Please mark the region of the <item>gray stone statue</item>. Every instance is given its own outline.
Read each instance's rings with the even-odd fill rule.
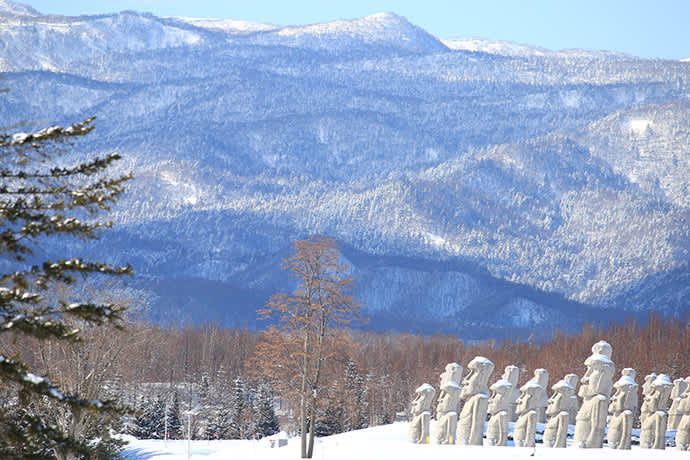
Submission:
[[[684,394],[688,387],[688,378],[684,379],[676,379],[673,383],[674,385],[671,394],[671,404],[668,413],[668,430],[677,430],[679,424],[683,415],[679,407],[681,400],[681,395]]]
[[[612,397],[609,406],[609,412],[611,415],[608,428],[608,446],[614,449],[630,449],[632,428],[637,401],[637,394],[638,386],[634,379],[635,372],[630,372],[630,368],[624,369],[621,378],[613,385],[616,391]]]
[[[520,371],[518,367],[514,365],[507,365],[501,379],[513,384],[510,392],[507,396],[508,402],[508,407],[507,409],[509,421],[513,422],[516,421],[517,417],[516,411],[517,401],[520,395],[520,390],[518,384]]]
[[[489,389],[487,385],[488,380],[494,368],[494,364],[489,359],[477,356],[467,365],[470,372],[465,378],[462,383],[461,395],[460,396],[464,403],[458,422],[458,439],[460,444],[465,445],[482,445],[483,441],[484,424],[486,419],[488,406],[489,394]]]
[[[549,398],[547,392],[549,377],[548,370],[541,368],[534,370],[534,375],[530,382],[538,384],[542,389],[536,397],[537,401],[534,403],[537,404],[536,410],[537,412],[537,423],[546,423],[546,415],[545,413]]]
[[[583,401],[576,418],[574,444],[581,448],[602,448],[608,411],[608,405],[613,383],[613,379],[615,371],[615,365],[611,359],[612,349],[606,341],[600,341],[592,346],[592,355],[587,358],[585,362],[587,370],[581,381],[580,388],[578,393]]]
[[[569,414],[569,425],[575,425],[577,413],[579,408],[579,404],[577,394],[577,386],[579,382],[579,377],[575,374],[567,374],[563,380],[571,386],[574,390],[568,402],[567,410]]]
[[[453,362],[446,365],[445,370],[440,376],[440,383],[439,388],[443,388],[444,384],[450,381],[454,382],[459,385],[461,384],[463,371],[463,367],[457,363]]]
[[[412,403],[412,414],[413,418],[409,429],[408,438],[410,442],[418,444],[428,444],[430,441],[430,422],[431,414],[430,410],[433,398],[435,394],[435,389],[430,385],[425,383],[416,389],[416,396]]]
[[[642,394],[643,398],[652,394],[653,390],[652,382],[656,379],[657,375],[656,373],[652,373],[644,377],[644,382],[642,388]],[[641,408],[640,419],[640,423],[643,424],[648,415],[651,414],[646,413]]]
[[[548,419],[543,436],[543,444],[547,447],[565,448],[566,446],[569,423],[570,416],[568,410],[571,403],[571,397],[575,395],[575,388],[565,380],[561,380],[552,386],[553,393],[549,400],[546,412]]]
[[[502,379],[494,383],[490,388],[491,392],[491,396],[488,403],[488,412],[490,416],[487,427],[486,436],[486,443],[490,446],[506,446],[510,419],[510,405],[514,387],[510,381]]]
[[[536,426],[538,417],[537,409],[541,403],[540,397],[542,388],[539,384],[530,381],[521,387],[521,394],[518,400],[517,410],[518,418],[514,426],[513,435],[515,446],[520,447],[535,447]]]
[[[629,399],[626,403],[635,416],[639,408],[639,402],[638,391],[639,385],[635,384],[635,390],[628,395]],[[632,368],[624,368],[621,372],[621,376],[626,376],[636,382],[636,371]]]
[[[640,430],[640,448],[665,449],[665,436],[667,425],[667,416],[668,402],[673,385],[668,376],[664,374],[659,374],[651,384],[652,390],[650,394],[646,395],[641,410],[646,416],[644,422],[642,422]]]
[[[678,406],[679,411],[683,414],[677,427],[677,431],[675,439],[676,443],[676,447],[680,450],[686,451],[690,449],[690,384],[679,398],[680,400]]]
[[[457,427],[458,415],[458,408],[460,401],[461,388],[455,380],[449,379],[442,385],[436,410],[436,437],[438,444],[454,444]]]

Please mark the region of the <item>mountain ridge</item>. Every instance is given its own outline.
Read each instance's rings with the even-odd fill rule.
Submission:
[[[394,13],[301,27],[157,17],[132,11],[115,14],[69,18],[23,15],[21,21],[0,18],[0,36],[8,45],[0,50],[0,65],[9,91],[0,98],[2,125],[69,123],[96,114],[96,131],[74,147],[74,157],[117,151],[125,158],[121,171],[134,170],[135,178],[112,214],[116,227],[93,245],[69,244],[76,253],[135,265],[138,287],[154,291],[153,318],[183,323],[202,316],[227,324],[248,321],[272,292],[291,289],[291,281],[278,267],[294,239],[316,234],[330,235],[340,243],[376,328],[454,332],[475,339],[536,333],[547,336],[554,327],[573,331],[584,321],[603,321],[653,310],[678,315],[687,314],[690,216],[687,188],[690,175],[690,64],[589,52],[502,55],[465,49],[449,50],[441,41]]]

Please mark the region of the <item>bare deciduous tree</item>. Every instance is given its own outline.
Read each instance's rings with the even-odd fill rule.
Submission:
[[[297,288],[291,293],[279,293],[272,296],[264,309],[259,310],[260,318],[275,321],[264,335],[264,341],[257,346],[257,362],[264,374],[273,378],[279,387],[296,392],[300,402],[299,414],[302,458],[311,458],[313,454],[315,424],[325,363],[335,357],[338,349],[336,345],[339,328],[359,318],[360,304],[350,293],[354,281],[347,275],[348,265],[341,263],[341,255],[334,240],[326,237],[313,237],[309,239],[294,241],[294,255],[284,260],[283,266],[298,280]]]

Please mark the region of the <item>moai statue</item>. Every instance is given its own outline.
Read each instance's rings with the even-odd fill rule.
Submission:
[[[546,447],[566,448],[568,430],[570,415],[568,411],[571,404],[571,397],[575,395],[575,387],[563,379],[552,386],[553,393],[549,400],[545,415],[549,417],[543,436],[543,442]]]
[[[679,408],[679,405],[681,401],[681,395],[684,394],[688,387],[688,383],[687,379],[676,379],[673,383],[674,385],[671,394],[671,405],[668,412],[668,430],[677,430],[677,428],[683,415]]]
[[[540,400],[542,387],[534,382],[530,381],[521,387],[521,394],[518,400],[517,410],[518,418],[513,430],[513,439],[516,447],[535,447],[536,426],[538,417],[537,410],[542,401]]]
[[[548,370],[541,368],[534,371],[534,377],[530,381],[541,386],[543,391],[538,394],[537,399],[537,423],[546,423],[546,417],[545,413],[549,398],[547,392],[549,377]]]
[[[631,368],[624,368],[621,372],[621,376],[627,376],[635,382],[635,390],[628,395],[629,399],[626,403],[630,408],[634,415],[638,412],[639,404],[638,390],[639,386],[636,382],[636,373],[635,369]]]
[[[644,382],[642,388],[642,393],[643,399],[652,394],[653,388],[652,384],[657,377],[657,373],[652,373],[644,377]],[[641,408],[640,419],[640,424],[643,424],[646,418],[652,414],[648,413],[645,413],[644,409]]]
[[[578,394],[583,400],[580,408],[576,417],[576,422],[574,440],[575,445],[581,448],[602,448],[607,418],[609,400],[612,388],[615,366],[611,359],[612,349],[606,341],[600,341],[592,346],[592,355],[587,358],[585,363],[587,370],[581,381]]]
[[[433,398],[435,394],[435,389],[430,385],[425,383],[416,389],[416,396],[412,403],[412,412],[413,418],[409,429],[408,438],[410,442],[418,444],[428,444],[430,441],[430,420],[431,414],[430,410]]]
[[[563,380],[570,385],[573,389],[573,393],[570,398],[568,402],[567,410],[569,414],[569,425],[575,425],[577,413],[579,408],[579,404],[577,394],[577,386],[579,382],[579,377],[575,374],[567,374]]]
[[[611,399],[609,406],[609,412],[611,415],[608,428],[608,446],[614,449],[622,449],[629,450],[631,445],[631,440],[632,426],[637,403],[637,395],[638,385],[634,379],[635,371],[629,368],[622,370],[622,376],[614,385],[615,392]]]
[[[512,384],[512,387],[509,395],[507,395],[508,402],[508,406],[507,410],[509,421],[513,422],[516,421],[517,417],[516,411],[517,401],[520,395],[520,390],[518,384],[520,371],[518,367],[514,365],[507,365],[501,379]]]
[[[462,381],[463,367],[457,363],[453,362],[446,365],[445,370],[440,376],[440,384],[439,388],[443,388],[446,383],[450,381],[454,382],[459,385]]]
[[[486,436],[486,443],[490,446],[505,446],[507,443],[507,437],[510,419],[510,407],[512,395],[514,387],[510,381],[502,379],[494,383],[490,388],[492,393],[488,403],[488,412],[490,416],[487,427]]]
[[[460,444],[467,445],[482,445],[483,440],[484,424],[487,414],[489,395],[489,389],[487,385],[488,380],[494,368],[494,364],[489,359],[477,356],[468,365],[470,372],[462,382],[461,399],[465,401],[459,417],[458,426],[458,439]]]
[[[675,439],[676,445],[679,450],[686,451],[690,449],[690,386],[689,384],[684,393],[679,397],[680,401],[678,405],[678,409],[683,415],[677,427],[677,431]],[[689,376],[686,381],[690,380]]]
[[[651,385],[652,389],[651,394],[646,396],[642,405],[642,412],[647,414],[644,421],[641,425],[640,432],[640,448],[665,449],[665,437],[667,425],[667,416],[668,402],[673,386],[673,384],[665,374],[660,374],[654,380]]]
[[[436,437],[438,444],[454,444],[457,427],[458,415],[458,409],[460,398],[461,388],[458,383],[453,380],[449,379],[442,385],[436,410]]]

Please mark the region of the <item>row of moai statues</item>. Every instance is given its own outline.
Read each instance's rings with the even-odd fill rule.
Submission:
[[[440,392],[436,409],[435,437],[438,444],[449,444],[505,446],[508,440],[509,423],[513,422],[513,441],[516,446],[531,447],[535,445],[537,423],[544,423],[543,443],[547,447],[566,447],[569,425],[575,425],[573,444],[582,448],[602,448],[608,427],[608,446],[617,449],[630,449],[633,420],[638,407],[638,388],[635,370],[630,368],[622,369],[620,378],[614,383],[615,367],[611,358],[613,349],[606,341],[600,341],[593,345],[591,354],[584,363],[587,369],[576,396],[578,377],[574,374],[567,375],[551,387],[552,395],[547,397],[549,374],[545,369],[537,369],[530,381],[518,389],[519,369],[515,366],[507,366],[501,378],[489,387],[488,380],[494,369],[494,364],[488,358],[476,357],[468,364],[468,375],[463,378],[463,367],[456,363],[448,364],[440,379]],[[690,377],[671,382],[668,376],[652,374],[646,377],[643,387],[644,400],[641,409],[640,447],[664,449],[667,429],[677,430],[676,444],[682,451],[690,448]],[[431,405],[436,392],[431,385],[425,384],[417,389],[417,396],[413,403],[414,418],[410,427],[410,441],[417,443],[430,443]],[[484,424],[488,417],[485,436]]]

